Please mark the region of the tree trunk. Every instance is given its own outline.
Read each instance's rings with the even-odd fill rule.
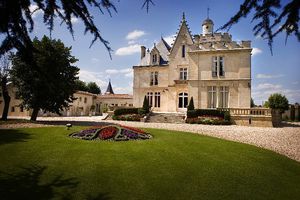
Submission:
[[[30,121],[31,120],[32,121],[36,121],[38,115],[39,109],[40,108],[35,107],[37,108],[34,108],[32,113]]]
[[[4,106],[3,110],[2,117],[1,119],[3,120],[7,120],[7,119],[9,108],[10,101],[11,99],[8,92],[7,85],[7,78],[5,75],[3,78],[2,76],[1,83],[2,93],[4,101]]]

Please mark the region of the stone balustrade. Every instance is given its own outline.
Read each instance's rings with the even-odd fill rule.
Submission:
[[[280,126],[281,122],[281,116],[280,112],[276,110],[272,111],[271,109],[267,108],[220,108],[217,110],[228,111],[230,112],[231,118],[232,123],[238,125],[254,126],[271,127],[275,127]]]

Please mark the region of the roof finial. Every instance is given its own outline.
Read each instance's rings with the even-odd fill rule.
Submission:
[[[209,14],[210,8],[208,6],[207,11],[207,19],[209,19]]]
[[[182,20],[185,21],[186,20],[185,17],[185,13],[183,11]]]

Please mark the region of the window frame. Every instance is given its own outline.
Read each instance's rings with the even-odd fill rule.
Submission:
[[[188,69],[186,68],[180,68],[179,71],[179,80],[187,80],[188,78]]]
[[[154,95],[154,107],[159,108],[160,108],[160,103],[161,97],[160,92],[155,92]]]
[[[218,105],[217,104],[218,100],[217,97],[218,99],[217,94],[217,86],[208,86],[207,95],[208,96],[207,101],[207,108],[208,108],[212,109],[217,108]]]

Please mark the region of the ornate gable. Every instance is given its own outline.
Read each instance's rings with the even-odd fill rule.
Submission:
[[[187,22],[185,18],[185,14],[183,12],[183,14],[180,27],[177,35],[173,45],[170,51],[170,55],[175,54],[174,52],[176,48],[178,50],[180,46],[185,45],[189,46],[194,44],[194,42],[188,26]]]

